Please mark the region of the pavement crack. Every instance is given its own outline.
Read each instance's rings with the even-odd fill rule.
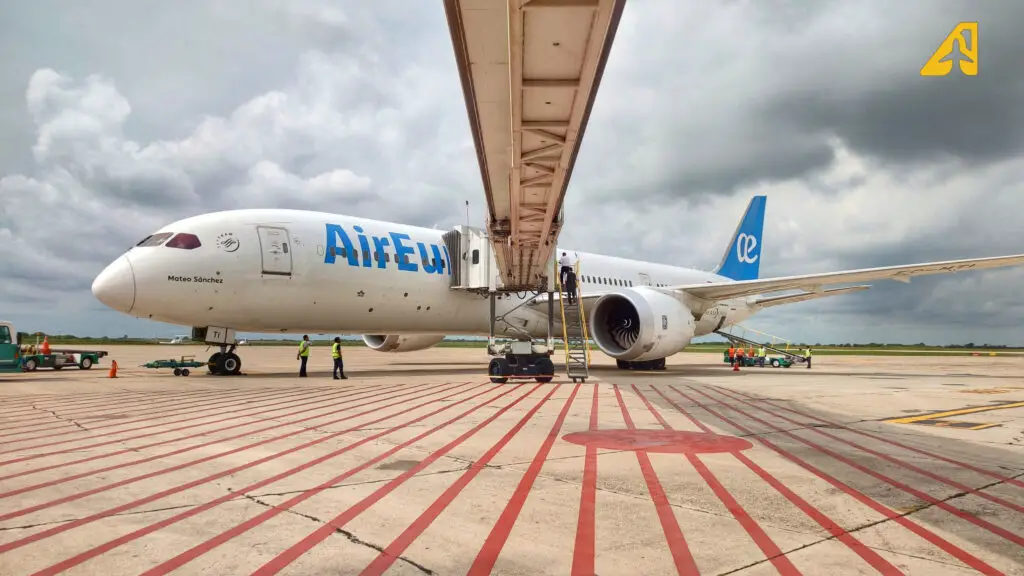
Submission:
[[[88,429],[72,418],[66,418],[59,415],[56,411],[43,408],[39,407],[35,404],[31,404],[32,409],[50,414],[56,419],[63,422],[68,422],[76,426],[84,431],[90,431]]]
[[[138,515],[152,513],[168,511],[194,507],[198,504],[185,504],[180,505],[151,509],[128,511],[110,515],[105,517],[107,518]],[[0,532],[15,530],[31,529],[33,528],[64,524],[79,520],[86,517],[78,517],[61,520],[58,520],[25,525],[5,527],[0,527]]]
[[[254,496],[249,495],[245,493],[238,493],[242,496],[250,501],[268,508],[277,509],[320,524],[328,524],[328,522],[314,516],[289,509],[278,508],[272,504],[265,502]],[[361,540],[352,532],[341,528],[333,526],[334,532],[343,536],[352,543],[372,549],[382,554],[385,554],[385,550],[382,546]],[[402,555],[396,557],[397,560],[404,562],[414,567],[424,574],[430,575],[434,575],[435,572],[416,562]]]

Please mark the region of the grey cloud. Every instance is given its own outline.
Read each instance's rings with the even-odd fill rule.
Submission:
[[[465,222],[465,199],[471,202],[471,223],[483,225],[484,198],[443,10],[439,4],[388,0],[373,2],[190,0],[155,9],[122,0],[99,0],[86,8],[41,1],[4,6],[0,19],[0,52],[17,55],[0,63],[0,166],[0,237],[8,239],[0,263],[10,273],[0,286],[5,303],[52,302],[43,313],[12,312],[12,319],[33,329],[136,334],[178,333],[182,329],[129,318],[97,306],[87,286],[107,262],[159,226],[188,215],[237,207],[306,208],[439,228]],[[704,268],[716,265],[751,193],[769,194],[762,276],[1019,252],[1023,241],[1016,215],[1023,211],[1020,112],[1005,106],[1020,101],[1019,34],[1009,32],[1020,4],[838,2],[702,3],[650,0],[628,6],[570,187],[562,244],[576,249]],[[751,325],[796,339],[1022,341],[1023,307],[1005,286],[1021,282],[1019,270],[878,284],[869,292],[797,305],[756,316]],[[957,20],[981,20],[982,75],[976,78],[921,79],[916,72]],[[25,267],[25,251],[48,263],[43,269]]]

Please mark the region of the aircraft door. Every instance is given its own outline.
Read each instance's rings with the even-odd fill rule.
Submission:
[[[645,273],[638,273],[641,286],[651,286],[651,281],[649,275]]]
[[[292,252],[288,230],[282,227],[257,226],[258,235],[260,240],[262,261],[262,274],[269,275],[290,276],[292,272]]]

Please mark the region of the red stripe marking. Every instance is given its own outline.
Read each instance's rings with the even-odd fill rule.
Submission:
[[[944,477],[894,457],[814,427],[810,429],[814,432],[849,445],[902,467],[913,471],[937,481],[956,488],[960,490],[991,501],[1024,514],[1024,507],[987,493],[979,491],[955,480]],[[800,425],[804,425],[779,413],[765,409],[745,400],[737,395],[729,394],[726,390],[714,387],[720,393],[760,409],[779,418]],[[775,407],[775,403],[766,402]],[[838,427],[845,429],[847,427],[839,425]]]
[[[1024,537],[1019,536],[999,526],[964,511],[895,479],[889,477],[860,464],[830,449],[785,430],[758,417],[734,407],[733,409],[802,443],[828,455],[845,464],[944,510],[960,518],[978,526],[1019,545],[1024,547]],[[784,416],[778,417],[799,425],[804,425]],[[772,414],[767,409],[759,408],[761,410]],[[743,399],[741,402],[749,403]]]
[[[646,451],[642,450],[634,450],[645,481],[664,533],[678,573],[699,575],[700,572],[689,549],[667,497]],[[619,387],[616,383],[613,387],[627,429],[632,430],[636,429],[622,396]]]
[[[296,474],[383,436],[405,428],[434,415],[493,391],[494,386],[478,393],[440,408],[429,413],[348,445],[271,477],[247,486],[166,519],[117,538],[38,572],[34,576],[58,573],[124,544],[215,507],[249,492]],[[201,553],[197,551],[206,546],[214,547],[219,544],[210,545],[219,537],[215,537],[152,569],[151,572],[162,570],[165,565],[186,563],[192,559],[184,556],[194,554],[197,558]],[[432,400],[394,414],[381,420],[413,411],[421,407],[439,402],[465,392],[461,391],[438,399]],[[373,422],[348,429],[338,434],[359,429]],[[390,453],[397,452],[402,446],[391,449]],[[474,409],[478,409],[488,403],[484,402]],[[511,393],[515,389],[509,389],[505,394]],[[469,389],[481,388],[482,384]],[[364,466],[372,465],[372,461]],[[461,415],[451,420],[457,420]]]
[[[205,426],[235,419],[237,412],[233,410],[226,410],[213,414],[189,418],[162,424],[165,426],[177,423],[188,422],[227,414],[227,417],[208,422],[203,422],[176,428],[163,429],[127,438],[120,438],[93,444],[89,444],[53,451],[23,456],[10,460],[0,462],[1,466],[62,454],[132,441],[153,436],[163,435],[169,433],[201,426]],[[92,438],[108,436],[131,431],[115,431],[98,435]],[[154,425],[140,427],[132,430],[156,428],[162,425]],[[421,388],[426,385],[419,385],[409,389]]]
[[[786,576],[800,575],[801,573],[782,551],[751,516],[746,511],[696,454],[685,453],[689,462],[693,466],[719,499],[747,532],[755,543],[776,568],[781,575]],[[665,429],[672,429],[672,427],[639,389],[634,383],[631,387],[652,414]],[[703,432],[710,433],[710,429]],[[731,453],[736,456],[737,451]]]
[[[244,446],[145,474],[109,484],[27,508],[0,515],[0,521],[16,517],[119,487],[168,473],[201,463],[237,453],[306,432],[304,428],[289,433],[251,443]],[[277,458],[306,447],[315,445],[326,440],[357,429],[357,427],[332,434],[299,446],[232,469],[227,472],[218,473],[200,480],[186,484],[185,487],[199,485],[235,471],[247,469],[259,463]],[[405,400],[378,407],[357,414],[340,418],[320,424],[321,427],[349,420],[378,411],[384,408],[401,404],[409,400]],[[282,423],[273,428],[277,428],[323,416],[315,416],[298,421]],[[95,519],[108,515],[106,512],[88,517]],[[0,545],[1,553],[14,543]],[[72,527],[76,525],[76,521],[60,527]],[[187,488],[176,488],[167,493],[173,493]],[[383,420],[379,419],[361,425],[365,426]],[[446,390],[442,389],[419,397],[423,397]],[[405,413],[401,411],[384,419]],[[136,506],[149,500],[143,498]],[[24,541],[28,541],[33,537],[27,537]],[[365,405],[374,404],[377,402],[369,402]],[[479,388],[482,384],[470,389]],[[114,510],[121,510],[120,506]]]
[[[251,574],[257,576],[277,573],[331,534],[368,509],[399,486],[459,445],[522,401],[543,385],[539,383],[525,393],[443,447],[433,452],[414,467],[398,476],[374,492],[332,519],[300,541],[269,561]],[[287,509],[293,504],[290,500],[267,512],[279,513],[278,507]],[[518,384],[515,389],[518,389],[526,384]],[[291,499],[297,501],[304,495]]]
[[[526,413],[505,435],[477,460],[438,498],[359,574],[363,575],[383,574],[394,562],[437,518],[443,511],[484,468],[500,450],[504,448],[533,417],[558,389],[562,384],[556,384],[541,401]],[[567,409],[571,402],[571,396],[563,409]]]
[[[753,436],[760,442],[781,455],[811,472],[874,510],[888,519],[895,521],[949,554],[959,559],[968,565],[985,574],[1003,574],[986,563],[903,516],[899,514],[852,487],[820,470],[796,456],[778,447],[770,441],[759,436]],[[729,407],[733,410],[755,420],[759,420],[738,408]],[[690,386],[692,390],[714,401],[718,401],[709,395]],[[794,438],[803,441],[798,436]]]
[[[595,527],[596,505],[597,457],[597,448],[588,445],[586,449],[577,530],[574,548],[571,576],[593,576],[595,572],[595,542],[596,536]],[[599,385],[595,383],[593,387],[593,393],[589,425],[589,430],[596,431],[598,424],[598,399]]]
[[[81,395],[71,397],[58,395],[42,397],[30,397],[14,410],[6,410],[5,413],[11,415],[37,415],[40,409],[45,410],[64,410],[70,408],[82,408],[88,406],[101,406],[122,401],[127,401],[152,397],[162,398],[167,397],[172,397],[180,391],[153,391],[145,392],[135,391],[128,393],[95,393],[88,397]],[[5,408],[14,407],[13,403],[9,401],[4,401]],[[206,389],[185,392],[188,394],[205,391]],[[65,400],[60,402],[50,403],[54,400]]]
[[[134,413],[135,416],[169,411],[166,405],[172,406],[171,412],[179,406],[181,402],[194,399],[206,402],[228,396],[233,399],[244,397],[253,391],[239,391],[229,395],[223,394],[219,395],[207,393],[190,395],[179,398],[168,397],[152,398],[132,403],[115,404],[105,403],[99,405],[110,409],[97,412],[95,407],[69,411],[58,409],[49,409],[54,412],[58,412],[62,418],[70,419],[85,416],[97,416],[109,413],[115,409],[119,412],[142,409],[147,411]],[[29,430],[0,434],[0,438],[60,428],[71,425],[70,421],[54,421],[54,415],[46,413],[50,420],[48,421],[25,424],[0,429],[0,432],[22,428],[33,428]]]
[[[86,471],[76,474],[62,477],[49,481],[27,486],[6,492],[0,494],[0,499],[102,473],[169,457],[188,452],[205,447],[228,442],[232,440],[248,436],[279,427],[277,424],[269,427],[255,430],[247,431],[231,436],[210,440],[206,442],[151,456],[144,458]],[[191,435],[123,450],[117,452],[80,459],[78,462],[100,459],[127,452],[137,451],[154,445],[180,442],[194,437],[210,435],[221,431],[255,425],[264,423],[260,421],[254,421],[235,424],[217,429],[202,431]],[[303,403],[300,405],[316,404],[314,408],[303,409],[275,416],[275,420],[280,420],[289,416],[329,408],[324,398]],[[65,467],[76,462],[54,465],[50,467]],[[316,417],[328,416],[338,410],[315,416]],[[370,391],[370,396],[380,396],[378,391]],[[264,412],[275,412],[279,409],[264,410]],[[387,398],[377,398],[377,402]],[[23,472],[17,475],[23,475],[28,472]],[[295,402],[294,398],[288,402]],[[349,403],[345,401],[342,405]]]
[[[568,412],[582,384],[576,383],[567,401],[541,446],[484,543],[473,564],[468,571],[467,576],[478,576],[489,575],[506,542],[530,491],[563,425]]]
[[[261,410],[253,413],[233,412],[232,416],[209,422],[190,425],[166,431],[171,432],[210,425],[225,421],[249,418],[278,411],[283,409],[296,408],[313,404],[317,405],[312,410],[331,407],[323,406],[325,402],[350,398],[355,400],[357,395],[369,393],[371,397],[378,395],[379,391],[369,390],[353,393],[346,392],[339,395],[338,392],[294,398],[260,406]],[[206,430],[178,438],[174,438],[107,453],[22,471],[4,476],[0,476],[0,482],[19,477],[57,468],[63,468],[81,463],[85,463],[166,444],[176,442],[240,427],[263,423],[262,419],[252,422],[244,422],[210,430]],[[281,418],[312,411],[308,409],[295,411],[275,416],[275,418]],[[298,404],[293,404],[287,408],[273,407],[298,401],[303,400]],[[123,441],[129,441],[134,439],[127,439]]]
[[[744,394],[748,398],[760,400],[784,410],[828,424],[892,445],[960,467],[964,468],[1001,481],[1001,482],[1019,487],[1024,487],[1024,482],[966,463],[955,460],[942,455],[936,454],[886,438],[853,428],[793,409],[775,404],[764,399]]]
[[[839,525],[791,490],[769,473],[742,453],[738,452],[733,455],[802,511],[882,574],[891,575],[902,575],[901,571],[878,554],[847,532]],[[705,432],[711,432],[711,429],[659,390],[655,389],[658,394]],[[701,407],[720,419],[729,423],[742,432],[751,433],[748,429],[733,423],[706,406]],[[671,389],[699,406],[691,397],[671,386]]]
[[[4,414],[5,424],[12,424],[0,429],[0,433],[20,428],[36,427],[64,423],[54,421],[54,416],[50,412],[59,412],[62,417],[71,417],[83,414],[94,415],[97,408],[122,410],[126,408],[133,408],[151,406],[166,402],[180,401],[198,396],[205,397],[212,392],[204,390],[200,392],[193,391],[176,397],[166,394],[154,395],[148,398],[132,398],[124,400],[106,400],[87,405],[70,407],[38,407],[25,414],[33,417],[22,419],[9,419],[9,415],[16,415],[9,412]],[[0,437],[6,437],[12,434],[4,434]]]
[[[188,407],[200,407],[184,411],[176,410],[169,416],[195,414],[207,411],[217,407],[231,407],[243,405],[249,402],[254,398],[259,399],[266,397],[280,396],[280,390],[272,394],[261,394],[248,397],[243,393],[224,401],[216,401],[212,402],[205,400],[190,404],[182,405]],[[109,423],[104,425],[93,426],[87,431],[79,429],[72,431],[50,434],[46,434],[4,442],[5,447],[11,444],[33,440],[71,435],[76,435],[88,432],[143,422],[152,422],[153,418],[139,418],[118,422]],[[156,426],[172,424],[177,422],[173,422],[149,424],[141,427],[124,430],[117,430],[85,438],[74,438],[65,440],[2,450],[0,454],[18,452],[72,442],[82,441],[111,434],[128,432],[133,430],[149,428]]]

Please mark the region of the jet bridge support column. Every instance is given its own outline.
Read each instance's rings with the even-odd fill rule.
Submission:
[[[496,271],[497,265],[491,244],[485,230],[461,225],[444,235],[445,247],[450,258],[451,280],[450,288],[477,297],[486,297],[489,301],[489,324],[488,353],[493,357],[489,363],[488,374],[492,382],[499,383],[507,382],[509,378],[533,378],[542,383],[550,382],[554,375],[554,365],[550,358],[553,350],[553,307],[549,303],[548,338],[547,343],[536,342],[530,332],[514,323],[514,313],[531,302],[533,298],[527,298],[509,309],[503,305],[499,311],[498,298],[501,294],[515,294],[516,292],[503,290],[498,284]],[[513,338],[513,341],[498,342],[499,322],[504,326],[500,331],[504,336]]]

